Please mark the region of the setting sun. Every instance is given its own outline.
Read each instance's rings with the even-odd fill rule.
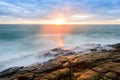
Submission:
[[[55,21],[54,19],[54,24],[59,25],[64,24],[66,22],[62,19],[56,19]]]

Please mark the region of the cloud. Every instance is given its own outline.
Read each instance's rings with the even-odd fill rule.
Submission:
[[[94,16],[92,15],[87,15],[75,14],[77,15],[73,15],[72,14],[71,19],[81,20],[86,19],[88,19]]]
[[[32,4],[24,4],[20,3],[14,4],[6,2],[4,2],[0,1],[0,13],[1,17],[3,15],[7,15],[5,14],[1,14],[2,13],[6,13],[10,16],[12,16],[18,18],[26,18],[31,19],[38,18],[38,14],[39,16],[44,12],[43,10],[39,10],[35,8]],[[40,12],[41,14],[39,14]]]
[[[120,18],[116,18],[118,19],[114,19],[114,21],[119,21],[120,23]]]
[[[18,21],[22,20],[31,21],[46,19],[55,18],[57,15],[62,14],[62,16],[72,20],[81,21],[81,20],[94,21],[100,21],[117,20],[120,15],[120,0],[87,0],[0,0],[0,20],[1,22],[6,21],[6,22],[11,21],[17,20]],[[57,14],[55,15],[55,14],[51,16],[51,13],[55,11],[56,10],[57,10]]]

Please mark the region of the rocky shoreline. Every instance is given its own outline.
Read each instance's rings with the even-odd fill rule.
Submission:
[[[6,70],[2,72],[0,72],[0,80],[120,80],[120,44],[116,44],[112,45],[108,45],[110,46],[114,48],[115,49],[109,50],[104,50],[100,52],[94,51],[88,54],[77,54],[70,56],[65,55],[59,56],[54,59],[49,60],[48,62],[44,62],[43,64],[39,64],[39,63],[33,66],[25,67],[13,67]]]

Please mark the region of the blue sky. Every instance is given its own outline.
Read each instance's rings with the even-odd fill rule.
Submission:
[[[120,0],[0,0],[0,23],[4,23],[25,22],[32,22],[45,20],[49,20],[55,18],[55,16],[58,17],[63,17],[70,21],[76,22],[93,21],[97,22],[101,21],[106,22],[110,21],[115,22],[115,21],[119,22],[120,20]]]

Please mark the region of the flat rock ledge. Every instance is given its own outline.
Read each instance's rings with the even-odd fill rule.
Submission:
[[[87,54],[77,54],[73,56],[60,56],[54,59],[49,60],[49,61],[42,64],[38,64],[28,67],[13,67],[6,70],[2,72],[0,72],[0,80],[120,80],[120,46],[117,45],[119,44],[116,44],[117,46],[114,45],[113,47],[117,48],[114,50],[103,52],[95,52]]]

